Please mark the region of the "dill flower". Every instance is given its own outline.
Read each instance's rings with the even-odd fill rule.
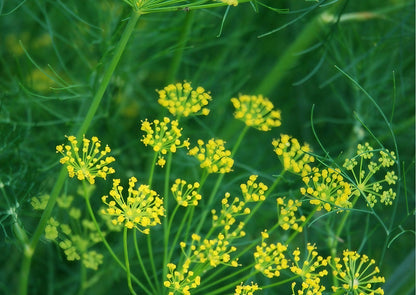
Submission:
[[[398,179],[393,170],[386,169],[392,167],[395,163],[396,158],[394,153],[387,150],[381,150],[377,154],[368,142],[363,145],[358,143],[357,150],[357,155],[353,158],[344,160],[344,166],[352,175],[355,182],[355,186],[352,190],[352,193],[357,196],[363,194],[367,201],[368,206],[373,207],[378,201],[385,205],[392,205],[392,204],[397,194],[388,186],[394,185]],[[380,180],[375,180],[374,178],[378,178]]]
[[[94,184],[96,176],[105,179],[108,174],[116,173],[114,169],[107,166],[111,163],[115,161],[114,157],[106,156],[111,150],[107,144],[102,151],[101,149],[100,151],[101,143],[96,136],[92,137],[91,140],[85,138],[85,135],[83,138],[82,155],[79,154],[79,149],[78,142],[75,136],[66,136],[70,144],[68,145],[61,144],[56,147],[56,152],[62,154],[63,157],[60,159],[60,163],[67,166],[69,177],[73,178],[75,176],[80,180],[86,179],[90,184]]]
[[[308,242],[307,247],[308,255],[304,261],[300,264],[300,251],[298,247],[293,253],[293,260],[294,262],[290,268],[293,273],[302,277],[303,282],[302,283],[301,290],[298,290],[298,294],[304,294],[304,291],[312,292],[313,293],[305,293],[307,294],[316,294],[321,295],[325,288],[325,287],[321,285],[321,278],[327,275],[328,271],[325,269],[318,271],[317,268],[325,268],[327,265],[327,260],[320,256],[316,250],[316,246],[309,243]],[[294,288],[296,284],[295,281],[292,285],[292,291],[294,294]]]
[[[140,185],[137,190],[134,188],[137,181],[136,177],[130,177],[129,182],[128,195],[125,202],[122,194],[123,188],[120,184],[120,179],[113,179],[113,187],[109,194],[113,199],[107,203],[108,196],[106,195],[102,197],[102,201],[109,207],[101,212],[101,213],[113,216],[112,222],[114,225],[121,224],[130,229],[135,228],[147,235],[151,230],[147,227],[155,226],[160,223],[160,217],[164,215],[163,199],[159,198],[156,192],[150,189],[149,185]]]
[[[205,144],[203,140],[200,139],[197,141],[198,145],[194,147],[189,150],[188,154],[195,157],[199,160],[201,168],[206,169],[208,173],[219,173],[224,174],[232,171],[232,167],[235,161],[231,157],[231,151],[225,149],[225,141],[218,139],[211,139]]]
[[[231,101],[235,109],[234,117],[244,122],[248,126],[250,126],[262,131],[268,131],[275,127],[279,127],[281,124],[281,114],[280,110],[274,110],[273,103],[269,99],[264,97],[261,95],[256,96],[244,95],[240,95],[239,98],[231,98]]]
[[[306,218],[304,215],[297,217],[295,216],[295,212],[297,212],[299,207],[302,205],[302,202],[297,200],[296,201],[289,199],[286,203],[284,198],[278,198],[276,199],[279,210],[278,225],[284,230],[289,230],[290,228],[298,232],[303,232],[303,227],[298,225],[306,220]]]
[[[174,291],[172,291],[167,294],[172,295],[179,293],[186,295],[190,295],[190,289],[197,288],[200,284],[200,280],[201,280],[200,276],[195,275],[194,272],[188,269],[189,265],[189,261],[183,265],[182,270],[177,270],[177,266],[172,263],[168,263],[167,265],[169,272],[167,275],[167,280],[163,282],[165,287],[170,289]]]
[[[238,0],[220,0],[221,2],[226,3],[226,4],[232,6],[230,5],[234,6],[237,6],[238,4]]]
[[[197,181],[193,184],[189,184],[184,180],[177,178],[171,188],[173,195],[180,206],[185,206],[183,207],[192,206],[197,206],[199,201],[202,197],[198,192],[200,185]]]
[[[252,285],[243,285],[243,282],[241,282],[241,284],[237,286],[236,286],[234,295],[253,295],[255,291],[261,290],[261,288],[259,288],[257,282],[255,285],[252,281],[251,284]]]
[[[262,237],[261,245],[257,245],[254,253],[255,263],[255,269],[260,272],[264,275],[269,278],[278,277],[280,276],[280,271],[289,268],[288,261],[285,256],[284,252],[285,253],[288,247],[280,243],[274,244],[267,244],[265,241],[269,236],[266,230],[261,233]]]
[[[181,142],[180,138],[182,134],[181,133],[182,128],[178,128],[178,120],[173,120],[171,121],[168,117],[164,117],[163,121],[155,120],[151,123],[146,120],[142,122],[141,126],[141,130],[146,132],[146,133],[141,140],[145,146],[149,145],[152,146],[154,151],[158,154],[158,158],[157,165],[164,166],[166,162],[164,156],[169,152],[175,153],[178,148],[185,147],[189,148],[189,141],[185,140]]]
[[[264,201],[265,199],[265,193],[268,189],[268,187],[264,184],[262,182],[258,183],[256,181],[258,177],[257,175],[251,175],[248,180],[246,184],[241,184],[240,186],[245,202],[253,202]]]
[[[159,95],[158,103],[169,110],[169,112],[178,118],[191,116],[198,115],[208,115],[210,111],[206,107],[211,99],[210,92],[206,92],[204,88],[200,86],[194,90],[189,82],[185,81],[182,83],[171,84],[167,86],[162,90],[157,91]]]
[[[31,200],[31,204],[34,210],[44,210],[46,207],[50,196],[46,194],[42,195],[38,196],[40,197],[32,197]]]
[[[342,283],[340,287],[334,286],[332,288],[334,292],[342,290],[349,294],[354,294],[358,295],[365,294],[384,294],[383,288],[379,287],[377,288],[373,285],[385,282],[385,278],[377,275],[380,271],[378,267],[374,266],[375,260],[370,258],[366,255],[359,255],[356,251],[344,250],[342,260],[338,257],[328,257],[327,259],[329,264],[333,271],[333,275]]]
[[[299,190],[303,195],[308,196],[311,204],[318,206],[318,211],[323,208],[329,212],[329,211],[340,208],[349,208],[352,206],[349,200],[351,193],[351,188],[348,182],[345,182],[340,174],[340,170],[331,168],[320,170],[314,166],[312,175],[303,177],[303,180],[307,187],[303,187]]]
[[[309,164],[315,161],[314,157],[308,154],[311,150],[308,144],[300,145],[297,139],[285,134],[281,134],[279,139],[274,139],[272,143],[274,150],[282,164],[284,169],[293,173],[302,175],[303,176],[311,172],[311,168]]]

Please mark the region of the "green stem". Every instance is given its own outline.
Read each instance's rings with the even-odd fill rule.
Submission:
[[[189,34],[192,27],[193,22],[194,18],[194,12],[191,11],[187,13],[185,22],[184,26],[182,30],[181,29],[182,33],[178,41],[178,49],[177,49],[170,66],[168,77],[168,83],[172,83],[176,82],[176,78],[183,55],[184,50],[186,45],[189,38]]]
[[[304,222],[302,223],[300,227],[304,228],[304,227],[309,221],[313,216],[317,210],[318,208],[318,206],[315,206],[315,207],[309,214],[306,218]],[[285,244],[289,245],[292,240],[299,234],[299,231],[296,231],[291,234],[291,235],[285,243]]]
[[[126,269],[127,281],[128,287],[131,293],[135,295],[136,295],[136,293],[133,288],[132,286],[130,269],[128,253],[128,249],[127,232],[128,228],[126,227],[124,227],[123,236],[123,245]]]
[[[133,233],[134,237],[134,245],[137,257],[140,265],[142,269],[144,275],[151,288],[152,288],[153,294],[157,294],[157,292],[151,281],[146,268],[144,265],[143,260],[141,256],[137,241],[137,234],[136,236],[137,231],[135,228]]]
[[[166,277],[167,271],[166,267],[168,256],[168,251],[169,237],[171,222],[176,211],[178,207],[179,206],[176,206],[172,215],[172,217],[168,222],[165,217],[165,221],[163,222],[164,238],[164,243],[163,266],[163,274],[162,278],[164,279]],[[169,186],[170,176],[172,157],[172,152],[169,152],[168,155],[165,174],[164,193],[164,198],[165,216],[168,216],[169,216]]]
[[[151,169],[149,175],[149,177],[148,184],[150,188],[151,188],[153,180],[154,172],[156,164],[156,160],[157,160],[158,153],[155,152],[154,155],[153,160],[152,158]]]
[[[20,273],[19,290],[19,295],[26,295],[28,290],[28,285],[31,263],[34,252],[42,234],[50,217],[58,196],[62,188],[67,176],[67,172],[65,167],[62,167],[57,180],[53,188],[47,205],[44,211],[32,237],[29,243],[25,246]],[[113,73],[119,61],[121,56],[138,20],[140,15],[134,12],[133,12],[130,19],[116,48],[112,59],[109,66],[104,74],[103,79],[92,101],[86,116],[80,128],[77,133],[77,139],[81,138],[83,134],[85,134],[96,112]]]

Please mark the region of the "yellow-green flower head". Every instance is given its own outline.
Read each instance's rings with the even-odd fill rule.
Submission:
[[[38,196],[40,197],[32,197],[31,199],[31,203],[32,207],[36,210],[44,210],[46,207],[50,196],[46,194],[42,195]]]
[[[262,237],[261,245],[257,245],[254,253],[255,263],[255,269],[260,272],[268,278],[279,277],[281,273],[279,271],[289,268],[288,261],[285,256],[285,253],[288,247],[280,243],[274,244],[267,244],[265,241],[269,236],[266,230],[261,233]]]
[[[200,276],[195,275],[193,271],[188,270],[189,265],[185,263],[181,270],[177,270],[176,264],[171,263],[166,264],[170,272],[167,275],[167,280],[163,282],[165,287],[173,290],[167,294],[171,295],[178,294],[190,295],[190,289],[196,289],[200,284],[200,280],[201,280]]]
[[[189,82],[184,81],[184,83],[171,84],[167,86],[162,90],[157,91],[159,95],[158,103],[169,110],[170,113],[179,118],[197,115],[208,115],[210,111],[206,107],[211,99],[210,92],[206,92],[204,88],[200,86],[194,90]]]
[[[303,232],[303,227],[298,225],[304,222],[307,218],[304,216],[296,217],[295,213],[299,210],[298,209],[302,204],[302,202],[298,200],[294,201],[295,200],[290,199],[286,202],[285,198],[277,198],[277,204],[279,208],[279,214],[278,223],[283,230],[289,230],[290,228],[298,232]]]
[[[396,195],[390,186],[395,184],[398,179],[393,169],[387,169],[394,165],[396,158],[394,152],[390,152],[387,150],[381,150],[377,153],[367,142],[363,145],[358,143],[357,150],[357,155],[352,158],[347,158],[343,166],[352,174],[355,184],[352,190],[353,194],[357,196],[361,194],[366,198],[368,206],[373,207],[378,201],[385,205],[392,205]]]
[[[264,97],[261,95],[256,96],[252,95],[239,95],[239,98],[231,98],[231,101],[235,109],[234,117],[244,122],[248,126],[250,126],[262,131],[268,131],[275,127],[279,127],[281,124],[281,114],[280,110],[274,110],[273,103],[269,99]]]
[[[350,184],[344,181],[339,169],[335,169],[329,168],[321,170],[315,167],[312,170],[312,175],[303,177],[303,180],[307,187],[303,187],[299,190],[302,194],[310,198],[310,203],[317,206],[319,211],[323,208],[328,211],[346,208],[351,208],[352,204],[349,200],[352,193]],[[341,210],[336,212],[343,211]]]
[[[223,233],[219,233],[216,238],[212,239],[201,239],[200,235],[194,234],[192,236],[192,242],[190,246],[191,253],[189,257],[186,253],[188,261],[195,263],[205,264],[211,268],[214,268],[221,264],[230,266],[235,267],[239,266],[238,259],[232,260],[230,253],[237,251],[236,247],[230,245],[230,242]],[[185,252],[184,248],[186,247],[186,242],[181,242],[180,245],[184,254]]]
[[[173,195],[180,206],[185,206],[183,207],[192,206],[197,206],[199,201],[202,197],[198,192],[200,185],[197,181],[193,184],[188,183],[184,180],[177,178],[171,188]]]
[[[264,201],[265,199],[265,193],[268,189],[268,187],[264,184],[262,182],[258,183],[256,181],[258,177],[257,175],[251,175],[248,180],[246,184],[241,184],[240,187],[244,198],[246,203],[249,202],[255,202]]]
[[[211,209],[213,224],[213,228],[222,228],[226,239],[232,239],[245,236],[245,232],[243,231],[244,223],[242,222],[235,226],[236,222],[236,218],[240,216],[247,215],[250,213],[250,208],[245,207],[246,203],[238,198],[234,198],[230,205],[230,201],[229,203],[230,194],[227,192],[221,202],[222,207],[218,216],[215,209]],[[230,229],[233,227],[233,230]]]
[[[282,164],[284,169],[293,173],[303,176],[311,172],[311,168],[309,164],[315,161],[314,157],[307,153],[312,152],[308,144],[301,146],[297,139],[285,134],[281,134],[279,139],[274,139],[272,143],[274,150]]]
[[[75,136],[66,136],[70,144],[65,146],[64,144],[56,146],[56,151],[64,156],[60,159],[60,163],[67,166],[69,177],[73,178],[75,176],[80,180],[86,179],[91,184],[95,184],[95,178],[98,177],[105,179],[107,175],[115,173],[115,171],[112,167],[108,167],[109,164],[115,161],[114,157],[106,156],[111,150],[107,144],[102,151],[100,150],[101,144],[97,137],[92,137],[90,140],[83,137],[82,153],[80,156],[78,142]]]
[[[199,160],[201,168],[206,169],[208,173],[219,173],[224,174],[232,171],[232,168],[234,161],[231,157],[231,151],[225,149],[225,141],[218,139],[211,139],[205,144],[203,140],[199,139],[197,142],[198,146],[193,147],[189,150],[188,154],[195,157]]]
[[[228,5],[237,6],[238,4],[238,0],[218,0],[220,1],[227,4]],[[245,292],[244,294],[246,294]]]
[[[261,287],[260,289],[257,283],[255,285],[252,281],[251,284],[252,285],[243,285],[243,282],[241,282],[241,284],[237,286],[236,286],[234,295],[253,295],[254,292],[262,289]]]
[[[169,152],[175,153],[178,148],[186,147],[187,149],[189,146],[189,141],[187,140],[182,141],[180,140],[182,128],[178,128],[178,120],[173,120],[171,121],[168,117],[164,117],[163,121],[155,120],[151,123],[146,120],[142,122],[141,126],[141,130],[146,132],[146,133],[141,140],[145,146],[149,145],[152,146],[154,151],[158,154],[158,158],[157,165],[164,166],[166,162],[164,156]]]
[[[345,293],[357,295],[366,294],[385,294],[381,287],[376,288],[375,284],[385,283],[385,278],[378,275],[380,272],[379,268],[375,264],[375,260],[370,258],[366,255],[361,255],[354,251],[344,250],[342,259],[335,257],[327,257],[328,263],[332,269],[333,275],[341,282],[341,286],[332,286],[333,291],[338,293],[340,289]]]
[[[113,179],[113,187],[109,194],[113,198],[108,202],[108,195],[103,196],[102,201],[109,207],[101,212],[114,217],[113,224],[124,224],[124,226],[130,229],[135,228],[147,235],[150,231],[149,227],[160,224],[160,217],[164,215],[163,199],[159,198],[156,192],[150,189],[149,185],[140,185],[137,190],[134,188],[137,180],[134,176],[129,179],[128,195],[125,201],[122,193],[124,188],[120,184],[120,179]]]

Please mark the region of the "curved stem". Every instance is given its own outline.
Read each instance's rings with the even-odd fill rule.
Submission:
[[[136,295],[136,293],[133,288],[132,286],[130,268],[128,254],[128,249],[127,232],[128,228],[126,227],[124,227],[123,236],[123,245],[125,261],[126,269],[127,281],[128,287],[131,293],[135,295]]]

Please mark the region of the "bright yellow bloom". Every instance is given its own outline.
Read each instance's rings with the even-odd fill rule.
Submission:
[[[275,110],[272,102],[265,98],[261,95],[256,96],[244,95],[240,95],[239,98],[232,98],[231,101],[235,109],[234,117],[244,122],[248,126],[250,126],[262,131],[268,131],[272,129],[270,128],[281,126],[281,114],[280,110]]]
[[[252,281],[251,284],[252,285],[243,285],[243,282],[241,282],[241,284],[237,286],[236,286],[234,295],[253,295],[254,292],[260,290],[262,289],[260,287],[259,289],[257,282],[255,285]]]
[[[297,139],[285,134],[281,134],[279,139],[274,139],[272,143],[274,150],[282,164],[284,169],[293,173],[298,174],[304,176],[311,172],[311,168],[309,164],[315,161],[314,157],[308,154],[311,150],[308,144],[300,145]]]
[[[374,152],[373,148],[367,142],[363,145],[358,143],[357,150],[357,156],[353,158],[349,158],[345,160],[344,167],[351,172],[355,183],[352,193],[357,196],[363,194],[367,201],[368,206],[373,207],[379,201],[385,205],[392,205],[397,194],[390,188],[388,186],[394,185],[398,179],[393,170],[387,171],[381,168],[388,168],[394,165],[396,158],[394,152],[390,152],[387,150],[382,150],[378,153]],[[378,176],[378,180],[374,179]]]
[[[269,278],[278,277],[280,276],[280,271],[289,268],[288,261],[284,254],[288,247],[280,243],[274,244],[267,244],[264,240],[270,237],[265,230],[262,234],[262,240],[261,245],[257,245],[254,253],[255,263],[255,269],[260,272],[264,275]]]
[[[184,81],[184,83],[171,84],[167,86],[162,90],[157,91],[159,95],[158,103],[169,110],[169,112],[178,118],[191,116],[196,115],[208,115],[210,110],[206,107],[211,99],[210,92],[206,92],[204,88],[199,86],[194,90],[189,82]]]
[[[303,177],[303,180],[307,187],[302,187],[300,190],[302,194],[310,198],[310,203],[318,206],[318,210],[324,209],[328,211],[340,209],[339,213],[344,208],[351,208],[351,203],[349,200],[352,193],[349,183],[344,181],[339,169],[333,169],[331,168],[320,170],[316,167],[312,169],[313,175]]]
[[[180,206],[185,206],[183,207],[192,206],[197,206],[199,201],[202,197],[198,192],[200,185],[197,181],[193,184],[187,184],[185,180],[180,179],[176,179],[174,184],[172,185],[171,190],[173,194],[173,195]]]
[[[302,284],[300,289],[297,294],[316,294],[320,295],[325,289],[325,287],[321,285],[321,278],[327,275],[328,271],[324,268],[327,266],[327,260],[320,256],[318,254],[316,246],[309,243],[308,242],[307,247],[308,256],[300,263],[301,259],[300,257],[301,253],[298,247],[293,253],[293,260],[294,262],[290,268],[291,271],[295,274],[301,276],[302,280]],[[292,293],[295,294],[294,289],[296,283],[292,283]]]
[[[200,168],[207,169],[208,173],[219,173],[224,174],[232,171],[232,167],[235,161],[231,157],[231,151],[225,149],[225,141],[218,139],[210,139],[206,144],[201,139],[197,141],[198,145],[194,147],[189,150],[188,154],[197,158],[201,164],[200,163]]]
[[[291,228],[296,231],[301,232],[303,231],[303,227],[298,225],[303,222],[307,219],[305,216],[295,217],[295,213],[302,204],[302,202],[297,200],[295,201],[290,199],[286,202],[285,198],[277,198],[277,203],[279,210],[278,224],[282,229],[287,230]]]
[[[109,207],[101,212],[114,217],[113,224],[124,224],[124,226],[130,229],[135,228],[147,235],[151,230],[147,227],[155,226],[160,223],[160,217],[164,216],[163,199],[159,198],[156,192],[150,189],[149,185],[140,185],[136,191],[134,188],[137,181],[136,177],[130,177],[129,182],[128,195],[125,202],[122,194],[123,188],[120,184],[120,179],[113,179],[113,187],[109,194],[113,200],[107,202],[108,195],[103,196],[102,201]]]
[[[327,260],[333,271],[333,275],[342,283],[340,287],[333,286],[332,288],[335,293],[342,289],[345,293],[357,295],[368,294],[385,294],[381,287],[376,288],[374,284],[384,283],[385,281],[384,277],[376,275],[380,272],[379,267],[374,266],[375,260],[370,258],[366,255],[361,255],[354,251],[344,250],[342,259],[335,257],[328,257]]]
[[[166,162],[164,156],[169,152],[175,153],[178,148],[184,147],[189,148],[189,141],[187,140],[182,141],[180,140],[182,128],[178,128],[178,120],[173,120],[171,121],[168,117],[164,117],[163,121],[155,120],[151,123],[146,120],[142,122],[141,126],[141,130],[146,132],[146,133],[141,140],[145,146],[149,145],[153,147],[153,149],[158,155],[159,160],[158,160],[157,164],[163,167]]]
[[[189,270],[189,261],[183,265],[182,270],[177,270],[177,266],[172,263],[168,263],[167,266],[169,270],[167,277],[168,280],[164,281],[164,287],[174,290],[168,294],[176,294],[178,293],[186,295],[190,295],[190,289],[194,289],[200,285],[200,280],[201,280],[200,276],[195,275],[194,272]]]
[[[87,179],[90,184],[95,184],[95,178],[99,177],[106,179],[106,175],[115,173],[114,169],[107,166],[111,163],[115,161],[114,157],[105,156],[112,150],[106,145],[104,149],[100,151],[101,143],[97,137],[92,137],[90,140],[83,137],[82,153],[80,156],[78,142],[75,136],[67,136],[70,145],[58,145],[56,148],[57,153],[60,153],[64,156],[60,159],[60,163],[67,166],[68,173],[71,178],[76,175],[79,180]]]
[[[219,0],[222,2],[227,4],[228,5],[237,6],[238,4],[238,0]]]
[[[248,180],[246,184],[241,184],[240,186],[245,202],[255,202],[264,201],[265,199],[265,192],[269,189],[266,185],[261,182],[260,183],[256,183],[257,177],[259,176],[255,175],[251,175]]]

